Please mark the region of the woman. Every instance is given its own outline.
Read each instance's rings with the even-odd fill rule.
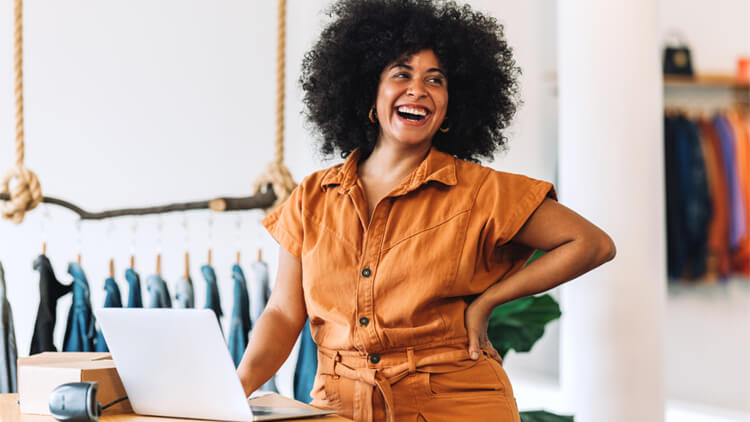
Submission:
[[[255,390],[276,372],[288,355],[308,316],[320,356],[311,403],[359,421],[403,420],[446,421],[471,420],[519,421],[518,412],[510,383],[487,336],[488,319],[494,307],[517,298],[541,293],[586,272],[615,257],[612,239],[588,221],[556,202],[552,184],[522,176],[494,171],[475,163],[505,145],[504,129],[515,112],[518,70],[497,21],[456,3],[421,0],[343,0],[331,7],[332,20],[304,60],[301,81],[308,118],[322,139],[322,153],[340,152],[347,162],[306,176],[286,203],[266,217],[263,224],[280,244],[278,276],[268,306],[257,324],[238,370],[246,394]],[[535,248],[548,252],[521,270]]]

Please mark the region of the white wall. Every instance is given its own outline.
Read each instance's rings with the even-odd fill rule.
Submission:
[[[64,198],[92,211],[221,197],[248,195],[254,178],[273,153],[276,2],[189,0],[146,1],[38,0],[25,2],[26,165],[38,174],[46,195]],[[38,276],[30,267],[44,240],[59,278],[69,280],[64,269],[80,250],[92,290],[91,301],[97,308],[104,300],[103,284],[110,256],[115,258],[117,279],[125,296],[127,285],[121,277],[133,249],[137,266],[143,278],[154,270],[155,254],[161,249],[163,274],[171,287],[182,272],[182,253],[189,250],[197,304],[205,303],[204,285],[198,268],[205,262],[208,246],[213,248],[226,324],[232,307],[231,267],[237,247],[242,250],[245,269],[260,246],[275,275],[277,246],[258,226],[260,212],[212,215],[201,211],[160,217],[122,218],[104,222],[84,222],[78,230],[74,214],[55,206],[43,206],[28,215],[20,227],[0,220],[0,261],[5,265],[9,297],[14,311],[20,355],[27,355],[38,301]],[[474,1],[506,23],[508,36],[524,71],[523,94],[525,102],[512,129],[511,152],[495,161],[492,166],[550,180],[555,180],[554,106],[550,85],[542,79],[554,61],[554,29],[545,24],[555,21],[544,0],[521,2]],[[302,55],[311,45],[325,17],[319,13],[327,1],[292,0],[288,2],[287,57],[286,162],[297,181],[312,171],[333,164],[320,161],[300,118],[300,94],[296,82]],[[0,170],[11,166],[14,121],[12,73],[12,0],[0,1],[0,99],[0,163]],[[60,346],[70,298],[60,300],[56,340]],[[292,392],[289,367],[279,381],[282,392]],[[556,371],[556,359],[544,360],[550,371]]]
[[[659,0],[660,18],[660,26],[665,42],[673,38],[672,34],[679,34],[691,49],[691,53],[694,69],[700,73],[735,73],[737,66],[737,59],[739,55],[750,56],[750,3],[746,0],[716,0],[712,1],[698,0]]]

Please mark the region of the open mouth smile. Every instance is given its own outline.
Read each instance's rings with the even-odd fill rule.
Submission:
[[[427,108],[415,105],[403,105],[396,107],[396,114],[402,123],[412,126],[420,126],[424,124],[428,121],[432,114]]]

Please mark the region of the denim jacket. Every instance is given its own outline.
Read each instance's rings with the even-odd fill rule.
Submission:
[[[69,312],[63,347],[63,351],[68,352],[94,352],[94,342],[96,334],[95,329],[95,322],[90,301],[90,294],[89,285],[83,270],[78,263],[73,262],[68,265],[68,272],[73,278],[73,301]]]
[[[216,315],[220,328],[221,326],[221,318],[223,314],[221,307],[220,298],[215,271],[210,265],[202,265],[201,270],[206,282],[206,303],[205,308],[213,310]]]
[[[256,323],[264,309],[270,296],[269,275],[267,263],[261,261],[257,261],[252,264],[251,268],[254,276],[250,288],[251,314],[252,323]]]
[[[119,287],[113,278],[106,278],[104,287],[106,294],[103,307],[113,307],[122,308],[122,303]],[[109,350],[102,332],[99,330],[96,342],[96,352],[108,352]]]
[[[248,341],[248,334],[251,328],[251,324],[249,310],[249,300],[246,280],[243,272],[240,266],[235,264],[232,269],[232,275],[234,282],[234,302],[232,314],[228,344],[235,366],[238,366],[240,362]]]
[[[125,275],[126,279],[129,285],[128,308],[143,308],[141,287],[139,275],[131,268],[127,268]]]
[[[175,308],[194,308],[194,292],[192,282],[190,278],[182,278],[176,283],[175,296]]]
[[[147,308],[171,308],[172,306],[170,294],[165,281],[159,275],[155,274],[148,277],[147,282],[147,289],[148,293]]]

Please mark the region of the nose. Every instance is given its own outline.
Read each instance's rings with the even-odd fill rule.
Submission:
[[[411,82],[407,88],[407,95],[418,98],[424,97],[426,92],[425,89],[424,84],[420,79],[415,78]]]

